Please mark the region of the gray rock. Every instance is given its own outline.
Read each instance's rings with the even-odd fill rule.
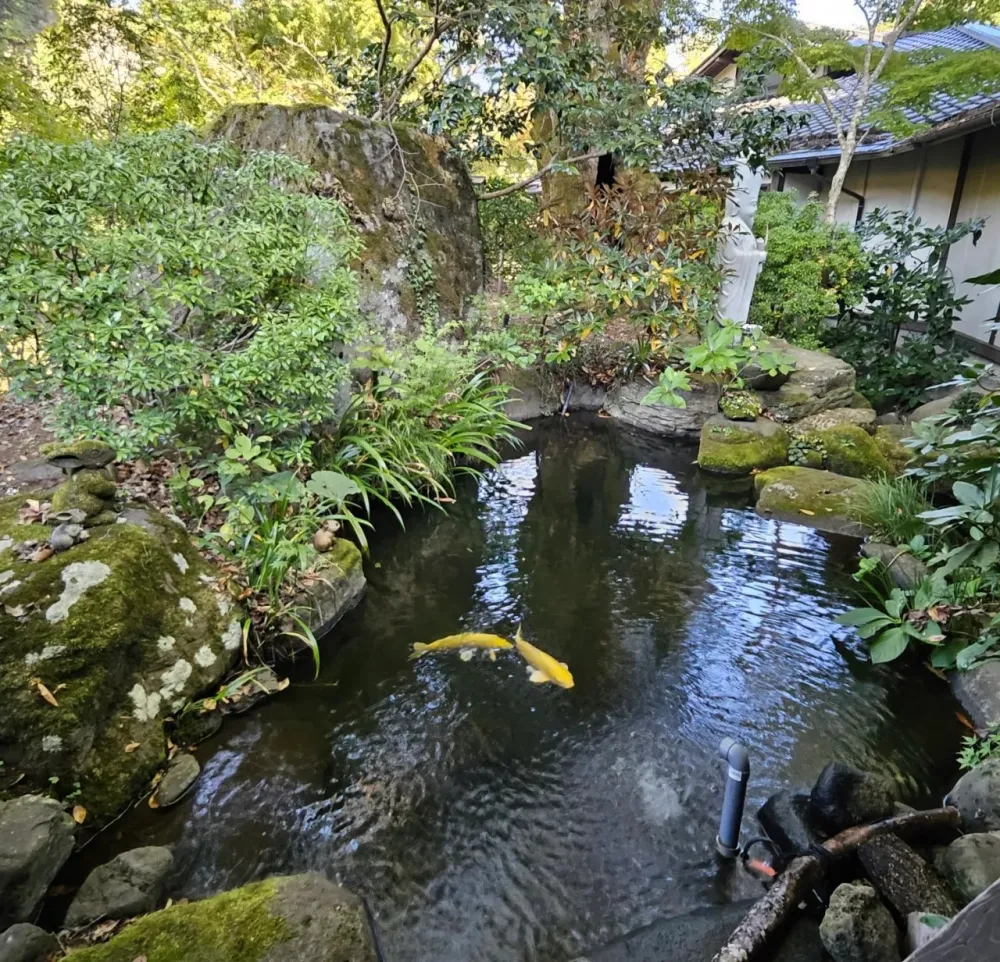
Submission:
[[[891,411],[877,416],[876,420],[876,424],[880,426],[893,426],[902,425],[904,422],[900,415],[896,411]]]
[[[767,409],[778,421],[796,421],[819,412],[837,408],[846,408],[851,405],[855,391],[855,372],[851,364],[830,355],[797,347],[778,339],[770,338],[770,346],[792,357],[795,367],[787,381],[775,391],[760,391],[761,399]]]
[[[1000,831],[1000,759],[994,758],[984,762],[962,776],[945,799],[945,804],[959,809],[963,828],[967,832]]]
[[[43,962],[62,950],[55,936],[29,923],[20,923],[12,926],[0,935],[0,962]]]
[[[897,929],[889,912],[879,900],[874,890],[869,885],[858,883],[840,884],[833,892],[819,929],[823,946],[836,962],[900,962]]]
[[[73,850],[75,823],[55,800],[44,796],[25,795],[0,805],[0,928],[32,919],[48,887]]]
[[[929,570],[925,564],[906,549],[878,542],[865,542],[861,549],[862,555],[879,561],[887,569],[895,584],[905,590],[912,589],[929,574]]]
[[[815,818],[832,835],[849,827],[885,818],[893,814],[895,797],[893,782],[885,776],[861,771],[841,762],[831,762],[822,771],[810,794],[812,812]]]
[[[951,672],[949,676],[951,686],[966,712],[977,727],[986,729],[1000,726],[1000,661],[990,659],[980,663],[967,670]]]
[[[938,847],[933,850],[933,864],[946,881],[962,905],[968,904],[992,884],[1000,878],[1000,835],[992,833],[976,833],[962,836],[947,846]]]
[[[84,530],[82,524],[77,524],[61,523],[54,528],[49,540],[49,545],[54,551],[61,552],[73,547],[76,542],[82,537]]]
[[[718,413],[718,404],[722,391],[717,383],[692,379],[692,390],[680,392],[686,403],[684,409],[658,404],[643,405],[642,401],[652,388],[652,384],[642,381],[628,382],[609,393],[604,409],[614,418],[632,426],[661,436],[697,438],[706,422]]]
[[[67,913],[64,924],[66,928],[77,928],[102,919],[124,919],[151,912],[158,908],[163,900],[166,880],[173,863],[170,848],[151,846],[136,849],[120,854],[109,862],[93,870],[79,890]]]
[[[804,793],[794,793],[784,790],[771,796],[760,809],[757,814],[757,819],[765,833],[786,853],[802,851],[822,842],[824,838],[811,813],[810,796]]]
[[[164,774],[157,788],[156,797],[159,807],[164,808],[177,803],[187,792],[192,786],[200,773],[200,765],[193,755],[182,753],[176,756]]]
[[[296,599],[294,604],[309,627],[318,638],[326,633],[351,609],[359,602],[366,589],[366,583],[360,551],[352,542],[344,538],[336,538],[329,550],[318,557],[313,566],[316,577],[311,583]],[[290,623],[287,629],[296,630]]]
[[[905,416],[905,421],[911,423],[944,414],[952,408],[955,402],[959,400],[967,390],[971,390],[975,393],[982,394],[983,390],[977,387],[961,388],[948,394],[919,406]]]
[[[874,411],[869,408],[846,407],[829,409],[806,417],[793,423],[792,430],[797,434],[803,434],[813,431],[822,430],[843,424],[849,424],[861,427],[870,433],[874,432],[876,424],[876,416]]]

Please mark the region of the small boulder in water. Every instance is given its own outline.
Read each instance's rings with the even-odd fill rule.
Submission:
[[[891,816],[894,810],[894,787],[891,780],[881,775],[862,771],[840,762],[831,762],[822,771],[810,794],[812,814],[825,830],[834,834],[852,826],[871,822]]]
[[[888,910],[879,900],[873,888],[863,883],[848,883],[840,885],[834,890],[819,929],[822,944],[835,962],[899,962],[900,958],[897,929]]]
[[[157,788],[155,797],[158,807],[168,807],[180,801],[194,783],[200,773],[200,765],[192,755],[183,753],[176,756],[162,778]]]
[[[1000,831],[1000,758],[989,759],[963,775],[946,798],[945,804],[958,808],[961,814],[962,826],[965,832]]]
[[[934,849],[932,863],[945,880],[962,905],[969,903],[1000,878],[1000,833],[975,833],[959,837],[949,845]]]
[[[163,899],[166,879],[174,861],[169,847],[149,846],[125,852],[90,873],[71,905],[64,923],[66,928],[77,928],[102,919],[125,919],[153,911],[159,907]]]
[[[777,844],[783,853],[790,855],[807,850],[823,841],[824,837],[812,814],[810,804],[810,796],[804,793],[795,793],[784,790],[771,796],[760,809],[757,815],[758,821],[769,838]]]

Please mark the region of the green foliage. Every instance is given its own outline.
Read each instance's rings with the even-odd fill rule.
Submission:
[[[859,518],[871,531],[874,540],[896,545],[905,545],[913,539],[928,532],[928,525],[922,515],[931,508],[927,498],[925,485],[910,477],[884,477],[868,483],[862,490],[859,502]]]
[[[667,367],[661,372],[655,385],[642,399],[641,405],[658,404],[671,407],[686,408],[686,402],[678,392],[690,390],[691,385],[688,376],[683,372]]]
[[[249,435],[267,433],[279,444],[335,416],[337,392],[347,373],[336,355],[355,318],[355,282],[348,263],[360,246],[339,203],[310,193],[311,170],[287,158],[263,153],[242,154],[228,144],[199,142],[189,130],[176,130],[104,143],[53,144],[35,139],[17,139],[0,147],[0,235],[6,253],[0,265],[0,340],[13,346],[2,363],[15,392],[34,397],[56,394],[55,427],[61,437],[84,435],[109,441],[121,457],[172,449],[195,455],[215,448],[220,414],[242,421]]]
[[[908,212],[877,209],[867,216],[858,231],[866,246],[867,255],[863,284],[864,300],[827,337],[838,355],[853,365],[858,373],[858,389],[880,410],[897,407],[908,410],[921,402],[927,387],[949,380],[960,371],[963,354],[955,344],[951,330],[961,308],[970,301],[955,294],[953,278],[947,270],[941,270],[942,258],[950,245],[971,234],[976,241],[984,226],[981,220],[960,223],[951,228],[925,226],[921,219]],[[925,332],[900,340],[902,325],[910,321],[923,325]]]
[[[536,229],[539,212],[536,198],[520,189],[502,196],[482,201],[479,205],[479,217],[488,277],[496,281],[512,282],[519,274],[526,263],[535,263],[544,258],[544,245]],[[511,187],[512,181],[496,177],[487,179],[485,186],[487,193]]]
[[[1000,756],[1000,728],[994,727],[983,733],[973,733],[962,738],[962,747],[957,758],[960,768],[966,770],[974,768],[986,761]]]
[[[812,435],[795,435],[789,445],[788,460],[790,464],[805,467],[822,468],[827,456],[826,447],[822,439]]]
[[[799,205],[791,194],[767,192],[761,195],[754,232],[767,238],[767,257],[755,288],[749,319],[767,332],[808,348],[816,348],[827,319],[838,317],[846,306],[855,306],[862,298],[862,272],[865,258],[857,234],[841,225],[824,223],[822,206],[814,201]]]
[[[953,544],[943,548],[933,561],[941,566],[941,573],[948,575],[962,568],[977,569],[985,575],[994,573],[1000,556],[1000,465],[995,464],[975,483],[959,480],[952,485],[952,494],[956,503],[945,507],[924,511],[919,516],[926,523],[950,535]]]
[[[690,371],[714,378],[722,384],[730,384],[737,389],[743,386],[743,377],[752,369],[758,373],[763,372],[772,376],[789,373],[794,368],[794,361],[790,356],[772,348],[754,330],[744,331],[740,325],[727,321],[720,323],[713,321],[706,326],[700,342],[684,349],[684,359]]]

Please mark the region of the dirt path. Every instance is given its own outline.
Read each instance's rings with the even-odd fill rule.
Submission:
[[[48,410],[48,404],[36,402],[24,403],[16,400],[6,393],[0,393],[0,496],[7,492],[9,480],[6,469],[16,462],[37,458],[39,445],[52,440],[52,433],[44,426],[44,417]]]

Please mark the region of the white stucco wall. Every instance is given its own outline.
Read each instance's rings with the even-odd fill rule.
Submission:
[[[955,245],[950,253],[948,265],[956,281],[957,291],[975,299],[963,311],[957,330],[978,340],[989,341],[989,332],[983,329],[983,323],[992,320],[1000,303],[1000,289],[986,289],[962,283],[965,278],[1000,267],[1000,130],[992,129],[973,134],[970,162],[958,215],[959,221],[974,217],[988,217],[983,237],[975,247],[969,237]],[[943,225],[947,223],[954,195],[964,137],[880,159],[854,161],[844,186],[864,196],[866,212],[882,207],[914,211],[929,224]],[[835,169],[827,165],[821,170],[822,179],[800,173],[786,172],[784,191],[794,191],[803,202],[811,192],[818,192],[818,199],[825,204],[827,193],[826,186]],[[838,202],[837,221],[853,225],[856,219],[857,199],[845,193]]]

